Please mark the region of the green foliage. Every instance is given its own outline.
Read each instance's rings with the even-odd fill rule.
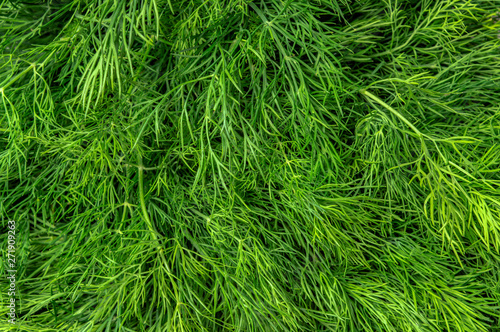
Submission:
[[[0,213],[4,226],[10,218],[18,222],[19,331],[496,331],[500,329],[500,6],[499,0],[314,0],[208,0],[70,0],[20,1],[0,0]],[[4,257],[7,231],[0,235]],[[1,321],[0,332],[14,327]],[[5,317],[7,306],[1,305],[0,314]]]

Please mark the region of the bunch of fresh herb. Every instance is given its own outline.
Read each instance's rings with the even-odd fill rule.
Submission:
[[[497,331],[500,324],[500,0],[254,0],[44,0],[4,0],[0,4],[0,213],[4,227],[10,219],[18,222],[18,326],[0,321],[0,331],[282,331]],[[6,231],[0,237],[5,255]],[[8,308],[3,304],[0,313],[4,317]]]

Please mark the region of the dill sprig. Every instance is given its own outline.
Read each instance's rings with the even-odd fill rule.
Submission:
[[[499,330],[500,302],[500,24],[499,1],[419,0],[248,1],[80,0],[0,1],[0,208],[3,225],[14,219],[18,225],[18,331],[489,331]],[[0,331],[12,330],[11,324],[1,321]],[[2,274],[7,270],[3,247]],[[9,309],[3,304],[0,313],[5,316]],[[0,237],[6,243],[6,231]]]

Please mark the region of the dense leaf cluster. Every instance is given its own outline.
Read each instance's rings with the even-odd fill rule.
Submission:
[[[10,218],[18,222],[19,331],[395,331],[497,331],[500,320],[500,0],[254,0],[29,0],[0,2],[0,212],[4,226]],[[12,326],[2,321],[0,331],[8,331]]]

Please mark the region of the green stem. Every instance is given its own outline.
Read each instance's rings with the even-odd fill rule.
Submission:
[[[154,240],[156,241],[158,240],[155,229],[154,228],[149,217],[149,215],[146,208],[145,200],[143,179],[144,177],[143,172],[144,174],[144,168],[141,155],[138,151],[138,158],[139,166],[138,164],[139,186],[139,196],[142,213]]]
[[[0,89],[1,93],[2,92],[13,84],[19,79],[25,75],[30,70],[35,68],[35,64],[31,64],[30,66],[20,73],[13,78],[7,83],[2,87]]]
[[[360,92],[364,95],[370,98],[378,103],[387,109],[395,115],[412,129],[418,136],[423,137],[424,135],[409,121],[401,114],[394,109],[390,106],[381,100],[381,99],[364,89],[363,88]]]

